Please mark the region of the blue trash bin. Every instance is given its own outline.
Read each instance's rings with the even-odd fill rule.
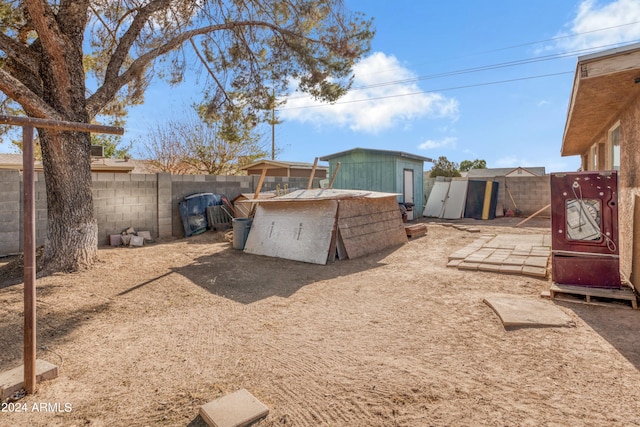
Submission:
[[[252,218],[233,218],[232,222],[233,224],[233,248],[237,250],[243,250],[246,243],[251,226],[252,222]]]

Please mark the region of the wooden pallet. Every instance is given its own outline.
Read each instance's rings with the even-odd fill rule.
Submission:
[[[411,225],[406,225],[404,226],[406,234],[409,238],[418,237],[424,235],[426,235],[427,231],[427,229],[426,224],[413,224]]]
[[[638,309],[637,298],[636,294],[630,287],[624,286],[620,289],[610,289],[576,286],[553,283],[550,289],[550,297],[555,300],[590,304],[595,305],[614,306],[618,303],[623,302],[627,303],[630,302],[632,309]]]

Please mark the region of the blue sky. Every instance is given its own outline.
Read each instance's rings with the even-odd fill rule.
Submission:
[[[545,166],[548,172],[576,170],[580,165],[578,157],[560,157],[560,149],[577,56],[640,41],[640,2],[636,0],[537,0],[533,2],[514,0],[473,1],[469,0],[430,1],[410,0],[345,0],[347,7],[373,17],[377,32],[369,55],[356,66],[353,90],[334,105],[320,105],[300,94],[292,94],[276,115],[284,122],[275,128],[276,142],[281,160],[313,162],[313,158],[357,147],[403,151],[433,158],[444,156],[457,163],[463,160],[485,159],[488,167]],[[198,102],[205,80],[202,73],[189,75],[181,86],[172,89],[158,79],[148,88],[145,104],[131,109],[125,131],[125,142],[143,140],[149,129],[189,108],[190,103]],[[270,147],[271,129],[264,126],[264,142]],[[0,144],[0,151],[12,151],[6,144]]]

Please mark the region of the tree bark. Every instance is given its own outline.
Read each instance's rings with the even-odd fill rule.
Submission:
[[[90,150],[90,137],[89,133],[55,131],[40,129],[39,134],[42,149],[47,195],[48,222],[47,237],[43,259],[43,270],[45,274],[61,271],[75,271],[89,266],[96,260],[98,244],[97,240],[98,232],[97,222],[94,217],[93,207]]]

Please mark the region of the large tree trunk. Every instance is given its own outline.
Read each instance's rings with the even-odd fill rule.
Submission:
[[[90,165],[90,135],[86,133],[56,131],[39,129],[42,150],[46,185],[48,217],[48,229],[43,261],[43,272],[48,273],[60,271],[73,271],[90,266],[97,257],[97,223],[94,217],[92,193],[92,183]]]

